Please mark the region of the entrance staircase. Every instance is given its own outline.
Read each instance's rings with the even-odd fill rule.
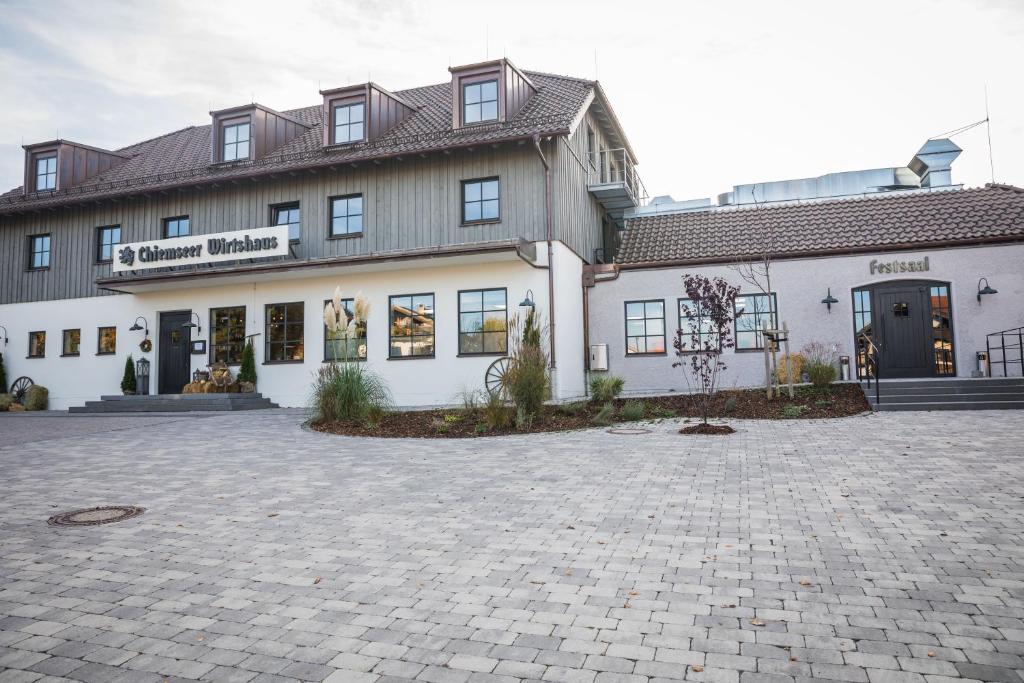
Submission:
[[[259,393],[208,393],[200,394],[116,395],[102,396],[99,401],[89,401],[83,406],[69,408],[69,413],[132,413],[210,411],[236,411],[275,408],[280,407]]]
[[[876,404],[875,387],[861,383],[872,409],[880,411],[976,410],[1009,409],[1024,409],[1024,378],[1020,377],[1005,378],[983,378],[975,379],[961,378],[918,380],[882,380],[879,384],[880,402]]]

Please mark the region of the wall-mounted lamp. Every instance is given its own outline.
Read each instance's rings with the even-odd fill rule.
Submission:
[[[983,277],[979,279],[978,284],[977,300],[980,306],[981,300],[983,295],[989,295],[998,293],[998,291],[989,285],[987,278]],[[985,283],[983,288],[981,282]]]
[[[532,289],[528,289],[526,296],[523,301],[519,303],[519,307],[528,307],[534,310],[535,306],[535,302],[533,300],[533,294]]]
[[[129,331],[136,331],[145,330],[145,337],[149,335],[148,325],[148,321],[142,316],[138,316],[133,325],[129,329]],[[139,326],[139,320],[143,320],[143,325]]]
[[[202,334],[201,320],[197,313],[193,312],[192,311],[191,316],[194,317],[197,322],[192,322],[191,317],[189,321],[182,324],[182,327],[189,328],[196,328],[198,334]]]
[[[0,325],[0,329],[4,330],[3,331],[2,341],[3,341],[5,348],[9,342],[8,338],[7,337],[7,330],[5,326]]]
[[[837,299],[831,295],[831,291],[829,286],[827,296],[821,300],[821,303],[826,304],[829,314],[831,310],[831,305],[839,303],[838,299]]]

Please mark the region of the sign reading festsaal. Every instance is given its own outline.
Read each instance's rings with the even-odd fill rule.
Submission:
[[[197,235],[118,245],[116,249],[117,257],[113,264],[112,272],[122,272],[161,267],[204,264],[245,259],[285,256],[289,254],[288,225],[284,225],[202,235]]]

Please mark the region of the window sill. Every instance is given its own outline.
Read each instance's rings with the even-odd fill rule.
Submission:
[[[94,355],[99,356],[111,356],[116,355],[116,351],[112,352],[98,352]]]
[[[482,225],[491,225],[501,223],[500,217],[496,219],[479,220],[475,221],[462,221],[461,227],[472,227]]]
[[[75,353],[71,354],[62,354],[59,356],[63,358],[72,357],[78,357],[82,354],[78,353]]]
[[[647,352],[643,353],[628,353],[624,354],[624,358],[643,357],[663,357],[668,355],[667,352]]]
[[[402,356],[394,357],[390,356],[385,360],[392,361],[404,361],[408,360],[431,359],[435,359],[434,353],[429,355],[424,355]]]
[[[338,240],[347,239],[360,238],[364,236],[363,231],[358,233],[354,233],[335,235],[328,235],[327,240]]]
[[[502,121],[499,118],[491,119],[465,123],[467,122],[460,122],[461,124],[460,128],[466,128],[481,127],[491,125],[496,125]]]
[[[747,353],[764,352],[765,347],[758,347],[756,348],[743,348],[745,349],[735,348],[733,349],[734,353]]]
[[[503,357],[509,354],[506,352],[480,352],[478,353],[460,353],[456,355],[457,358],[461,358],[466,357],[470,358],[475,357]]]
[[[360,144],[364,144],[368,141],[364,138],[363,139],[353,140],[342,142],[332,142],[324,147],[324,151],[338,151],[347,149]]]
[[[98,266],[105,265],[110,265],[114,262],[111,260],[98,260],[93,264]]]
[[[43,356],[26,356],[26,359],[44,359],[45,357],[45,355],[41,355]]]
[[[44,272],[50,270],[49,266],[45,267],[35,268],[26,268],[26,272],[32,273],[33,272]]]
[[[273,361],[265,361],[260,364],[262,365],[293,365],[300,364],[304,363],[304,359],[302,360],[295,360]]]
[[[340,359],[336,360],[330,359],[324,359],[321,363],[334,363],[357,362],[367,362],[367,358],[357,358],[353,359]]]

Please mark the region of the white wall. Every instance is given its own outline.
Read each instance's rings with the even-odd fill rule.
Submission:
[[[839,342],[842,354],[853,356],[854,340],[851,289],[883,281],[925,279],[950,282],[957,369],[960,376],[969,376],[975,368],[975,352],[985,349],[985,334],[1024,325],[1024,245],[1009,245],[777,261],[772,264],[772,285],[777,294],[780,324],[786,322],[791,330],[791,350],[796,351],[809,341]],[[670,341],[678,325],[675,300],[685,296],[681,287],[684,272],[723,277],[749,294],[758,291],[742,281],[735,270],[725,265],[647,270],[623,270],[615,281],[598,282],[590,293],[590,344],[608,343],[610,373],[625,377],[627,392],[687,391],[683,370],[671,367],[675,357]],[[626,357],[624,347],[625,337],[624,301],[641,299],[665,299],[668,352],[665,356]],[[764,368],[762,351],[750,352],[728,352],[724,386],[755,386],[763,382]],[[917,260],[929,256],[929,272],[902,274],[898,276],[869,274],[870,261]],[[978,278],[985,276],[999,293],[984,297],[980,306],[976,299]],[[830,314],[821,302],[829,288],[839,303],[833,305]]]

